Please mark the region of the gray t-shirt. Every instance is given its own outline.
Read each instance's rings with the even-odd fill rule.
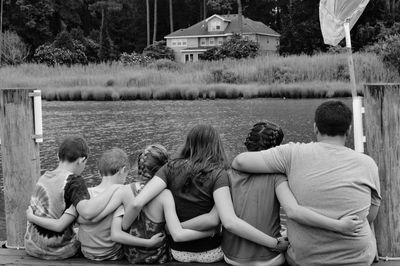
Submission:
[[[280,206],[274,190],[283,182],[287,181],[286,176],[279,174],[256,174],[252,175],[234,170],[229,170],[228,172],[233,203],[235,212],[237,216],[263,232],[273,237],[280,237]],[[224,229],[222,241],[222,248],[225,256],[234,261],[243,265],[247,265],[255,261],[268,261],[275,258],[278,254],[265,247],[240,237]]]
[[[377,164],[368,155],[358,153],[346,147],[317,142],[318,143],[291,143],[261,152],[265,162],[266,172],[278,172],[287,174],[290,187],[299,204],[329,217],[337,219],[346,215],[357,215],[362,219],[366,219],[359,236],[355,237],[346,236],[335,232],[307,226],[298,223],[293,220],[288,219],[288,236],[291,244],[287,253],[290,262],[295,265],[371,265],[375,252],[375,241],[366,218],[371,204],[379,206],[381,198]]]

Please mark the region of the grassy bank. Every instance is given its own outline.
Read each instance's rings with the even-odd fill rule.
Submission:
[[[28,64],[14,67],[4,67],[0,69],[0,79],[3,87],[14,88],[35,88],[42,89],[44,98],[48,100],[93,100],[180,99],[216,98],[261,97],[309,98],[322,97],[341,97],[350,95],[347,59],[345,55],[334,55],[322,54],[313,56],[292,56],[288,57],[268,56],[236,61],[230,60],[215,62],[201,62],[184,65],[177,64],[148,67],[128,67],[117,64],[110,65],[106,64],[66,67],[62,66],[50,67],[43,65]],[[360,93],[362,84],[368,82],[392,82],[400,80],[396,72],[386,68],[376,55],[369,54],[355,54],[356,74]]]

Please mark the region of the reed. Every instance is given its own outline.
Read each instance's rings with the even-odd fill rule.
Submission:
[[[271,97],[302,98],[349,96],[349,79],[346,54],[321,54],[312,56],[305,55],[284,57],[276,56],[265,56],[252,59],[234,60],[228,60],[213,62],[200,62],[184,65],[178,68],[157,70],[152,67],[127,67],[118,63],[108,64],[76,65],[72,67],[61,66],[49,67],[44,65],[30,64],[4,67],[0,69],[0,80],[4,87],[11,88],[37,88],[42,89],[44,98],[48,100],[133,100],[197,99]],[[400,80],[398,73],[385,67],[379,58],[373,54],[355,54],[356,76],[358,84],[362,84],[366,82],[394,82]]]

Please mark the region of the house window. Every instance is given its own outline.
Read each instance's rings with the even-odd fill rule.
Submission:
[[[181,44],[183,43],[179,42],[178,41],[177,46],[181,46]]]
[[[214,38],[210,38],[209,41],[209,45],[213,46],[214,44]]]
[[[220,30],[221,26],[220,25],[216,25],[216,30]]]
[[[187,42],[186,41],[182,41],[182,45],[185,46],[187,45]]]
[[[194,60],[194,54],[185,54],[185,63],[189,62],[193,62]]]
[[[218,40],[218,45],[222,45],[223,43],[223,38],[219,37]]]
[[[206,44],[206,40],[205,39],[201,39],[201,46],[205,46]]]
[[[177,45],[175,41],[173,41],[172,44],[172,46],[176,46]]]

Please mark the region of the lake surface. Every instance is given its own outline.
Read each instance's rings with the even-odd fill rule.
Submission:
[[[285,135],[283,142],[305,142],[314,141],[313,126],[314,110],[325,99],[305,99],[299,100],[285,99],[245,99],[239,100],[171,101],[136,101],[114,102],[43,102],[43,120],[44,142],[40,147],[41,171],[50,170],[57,166],[57,151],[58,145],[66,135],[83,135],[87,140],[90,150],[87,166],[82,175],[87,179],[89,184],[93,185],[100,181],[97,172],[96,163],[104,150],[114,147],[118,147],[123,149],[134,158],[146,146],[153,143],[159,143],[165,146],[172,154],[183,144],[186,134],[195,124],[210,124],[216,127],[220,133],[230,160],[237,154],[246,150],[243,143],[252,125],[260,121],[269,120],[279,124],[283,128]],[[5,239],[4,193],[0,191],[0,241]],[[351,100],[343,99],[350,107]],[[2,171],[0,171],[0,183],[2,187]],[[133,169],[130,174],[131,179],[135,173]],[[352,139],[347,145],[353,146]]]

